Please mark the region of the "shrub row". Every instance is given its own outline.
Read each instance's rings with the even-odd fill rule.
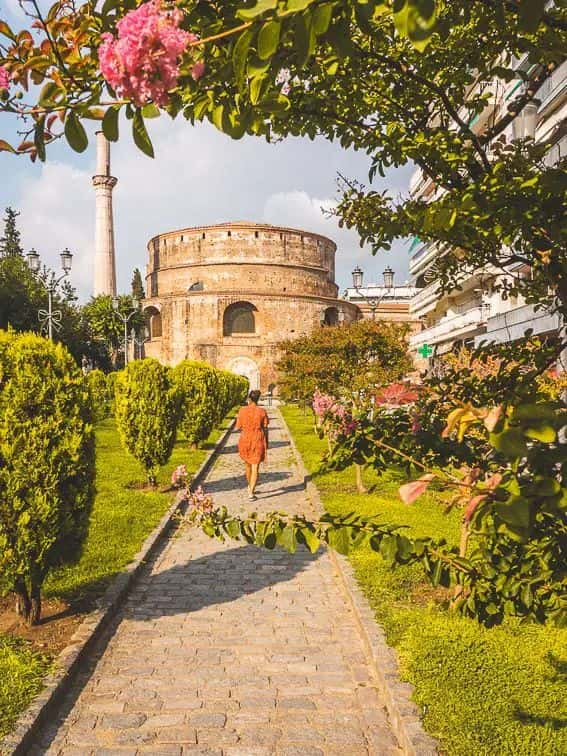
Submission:
[[[208,437],[214,426],[218,424],[231,408],[244,400],[248,386],[247,380],[228,372],[218,370],[206,364],[187,360],[171,369],[150,358],[131,363],[117,376],[114,396],[116,421],[123,445],[144,467],[150,484],[154,485],[158,469],[168,461],[175,442],[178,427],[193,447]]]

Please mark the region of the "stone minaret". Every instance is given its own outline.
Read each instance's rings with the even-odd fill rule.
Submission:
[[[117,182],[116,178],[110,175],[110,146],[102,131],[97,131],[96,136],[96,145],[97,153],[96,174],[93,178],[96,196],[95,260],[94,265],[94,295],[116,295],[116,277],[114,235],[112,196],[113,189]]]

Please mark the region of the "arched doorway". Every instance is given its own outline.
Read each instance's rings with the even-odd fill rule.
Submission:
[[[260,374],[258,366],[255,361],[250,358],[242,356],[234,358],[227,364],[226,369],[238,375],[244,376],[248,379],[250,386],[250,390],[260,389]]]

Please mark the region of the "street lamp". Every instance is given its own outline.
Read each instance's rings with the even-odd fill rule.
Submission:
[[[61,327],[62,314],[60,310],[53,311],[52,307],[53,301],[53,296],[62,280],[68,276],[72,266],[72,253],[67,249],[60,253],[61,265],[63,272],[58,278],[52,270],[46,280],[38,275],[40,268],[40,257],[37,251],[32,248],[26,255],[28,265],[31,271],[36,277],[39,283],[46,289],[48,296],[48,307],[47,311],[40,309],[38,312],[38,318],[42,329],[47,323],[48,335],[50,341],[53,337],[53,328],[59,331]]]
[[[120,301],[116,296],[112,298],[112,306],[116,315],[122,322],[124,326],[124,365],[128,365],[128,324],[130,320],[139,310],[139,303],[136,298],[132,298],[133,309],[126,314],[123,314],[119,311]]]
[[[369,297],[362,292],[361,290],[363,279],[363,271],[358,265],[352,272],[352,277],[353,287],[359,296],[363,298],[369,305],[372,315],[372,319],[375,320],[376,312],[381,302],[393,287],[394,283],[394,272],[389,266],[383,271],[384,285],[384,292],[378,297]]]
[[[140,338],[137,337],[135,329],[131,329],[130,337],[134,344],[134,357],[136,360],[136,345],[138,348],[138,359],[142,359],[142,348],[146,341],[150,340],[150,330],[146,324],[142,332],[142,337]]]

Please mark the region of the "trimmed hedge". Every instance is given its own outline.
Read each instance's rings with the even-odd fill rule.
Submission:
[[[169,460],[175,442],[178,423],[181,395],[173,382],[170,369],[152,358],[132,362],[117,375],[115,391],[115,413],[117,426],[123,445],[130,454],[141,463],[145,470],[150,484],[155,485],[159,468]]]
[[[197,446],[208,437],[211,431],[234,406],[244,400],[248,387],[248,381],[240,376],[224,371],[220,371],[205,363],[185,359],[172,370],[174,382],[182,396],[182,404],[180,428],[190,444]]]
[[[89,514],[94,495],[94,440],[90,417],[90,403],[83,376],[68,351],[62,346],[37,335],[0,331],[0,583],[13,589],[18,597],[18,611],[32,624],[39,622],[41,611],[41,588],[49,570],[55,565],[77,558],[87,531]]]

